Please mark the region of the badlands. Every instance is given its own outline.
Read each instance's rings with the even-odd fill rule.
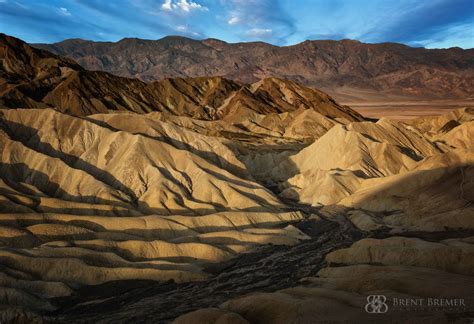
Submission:
[[[359,321],[428,322],[470,322],[474,313],[474,107],[463,107],[443,115],[403,120],[367,118],[318,90],[272,76],[249,84],[220,77],[171,78],[147,83],[98,71],[88,71],[70,59],[32,47],[18,39],[1,34],[0,47],[0,322],[26,323],[47,322],[301,323]],[[399,306],[393,300],[426,300],[424,305]],[[432,306],[427,300],[442,299],[462,302]],[[383,296],[380,304],[371,304],[370,296]]]

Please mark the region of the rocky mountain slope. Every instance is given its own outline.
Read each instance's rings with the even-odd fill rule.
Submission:
[[[86,71],[73,62],[41,50],[35,49],[20,40],[1,34],[0,39],[0,58],[2,62],[1,70],[0,107],[11,107],[34,108],[53,107],[67,113],[80,116],[106,112],[110,110],[143,113],[156,111],[208,120],[223,119],[232,120],[240,118],[242,114],[246,115],[291,112],[301,109],[312,109],[333,118],[344,118],[348,120],[362,120],[362,116],[350,109],[339,105],[329,96],[317,90],[304,87],[292,82],[271,78],[248,85],[239,83],[219,77],[203,77],[183,79],[167,79],[147,84],[138,80],[118,77],[108,73]]]
[[[368,295],[383,295],[387,298],[462,298],[464,306],[415,309],[392,308],[387,315],[392,321],[464,321],[474,316],[473,280],[474,195],[473,108],[464,108],[446,115],[399,122],[385,119],[370,121],[322,92],[287,80],[268,78],[249,84],[218,77],[179,78],[147,83],[102,72],[89,72],[70,60],[31,47],[17,39],[2,36],[0,50],[0,322],[120,322],[127,321],[197,323],[222,322],[296,322],[341,321],[349,316],[360,321],[373,321],[376,315],[365,312]]]
[[[474,49],[465,50],[458,48],[432,50],[420,48],[413,48],[396,43],[366,44],[351,40],[333,41],[307,41],[291,46],[278,47],[261,42],[249,43],[227,43],[216,39],[196,40],[175,36],[171,36],[158,40],[147,40],[128,38],[115,42],[97,42],[73,39],[53,44],[34,44],[35,47],[46,49],[54,53],[72,58],[88,70],[102,70],[121,76],[139,78],[147,82],[172,77],[221,76],[246,83],[252,83],[262,78],[275,77],[295,81],[303,85],[317,87],[339,97],[353,97],[374,96],[379,98],[399,96],[421,98],[469,98],[473,96],[474,80]]]

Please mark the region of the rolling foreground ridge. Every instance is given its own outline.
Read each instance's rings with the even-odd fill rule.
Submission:
[[[474,121],[474,109],[462,108],[445,115],[400,122],[387,119],[369,120],[321,91],[279,78],[268,78],[248,84],[220,77],[177,78],[147,83],[102,72],[89,72],[73,61],[32,47],[17,39],[4,35],[0,36],[0,322],[131,322],[222,323],[307,323],[350,320],[377,321],[368,296],[383,296],[387,309],[377,308],[395,321],[464,322],[474,316]],[[425,306],[414,309],[394,304],[397,299],[424,299]],[[456,305],[429,307],[429,298],[457,299]]]

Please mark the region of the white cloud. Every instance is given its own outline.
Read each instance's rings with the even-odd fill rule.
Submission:
[[[247,35],[251,37],[271,37],[273,32],[273,30],[268,28],[252,28],[246,32]]]
[[[65,16],[70,16],[72,15],[68,10],[67,8],[61,7],[60,6],[59,11],[60,13]]]
[[[192,1],[184,0],[180,0],[176,1],[172,0],[165,0],[161,6],[162,9],[166,11],[179,11],[183,12],[188,13],[195,10],[206,11],[208,11],[208,8],[197,3]]]
[[[241,20],[238,16],[234,16],[232,17],[228,20],[228,24],[230,25],[234,25],[239,23]]]
[[[172,10],[172,4],[171,0],[165,0],[161,7],[164,10]]]
[[[177,25],[175,29],[177,32],[189,35],[196,37],[202,37],[202,35],[198,32],[194,31],[189,28],[189,26],[185,25]]]
[[[192,10],[208,10],[207,8],[197,3],[191,1],[189,2],[186,0],[179,0],[177,4],[182,10],[188,12]]]
[[[29,7],[19,2],[15,2],[16,5],[24,9],[29,10]]]
[[[249,39],[263,39],[274,44],[285,44],[288,38],[297,31],[296,22],[281,5],[282,0],[219,0],[224,3],[227,10],[225,22],[231,28],[233,33],[237,35],[239,39],[245,41]]]

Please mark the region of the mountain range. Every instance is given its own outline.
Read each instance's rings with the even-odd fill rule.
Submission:
[[[177,36],[169,36],[158,40],[146,40],[134,38],[126,38],[116,42],[97,42],[78,39],[71,39],[52,44],[34,44],[33,46],[73,59],[86,69],[106,71],[119,76],[138,78],[146,82],[178,77],[218,76],[247,83],[252,83],[264,78],[273,77],[294,81],[306,86],[316,87],[325,91],[338,99],[361,100],[368,98],[397,99],[472,98],[474,94],[474,49],[464,50],[460,48],[440,49],[415,48],[395,43],[367,44],[352,40],[330,41],[307,41],[291,46],[276,46],[262,42],[240,43],[229,43],[215,39],[196,40]]]
[[[244,114],[261,113],[259,114],[290,112],[300,109],[312,108],[317,111],[326,113],[333,117],[346,117],[352,120],[361,120],[362,116],[347,107],[339,105],[332,98],[318,90],[301,86],[293,82],[272,78],[267,78],[249,85],[219,77],[176,78],[147,83],[136,79],[120,77],[104,72],[86,70],[73,61],[52,54],[46,51],[33,48],[20,40],[1,34],[0,41],[3,53],[3,70],[0,75],[3,81],[0,90],[0,105],[6,107],[16,107],[35,108],[54,107],[63,112],[80,116],[106,112],[110,110],[143,113],[156,111],[208,120],[236,118]]]

